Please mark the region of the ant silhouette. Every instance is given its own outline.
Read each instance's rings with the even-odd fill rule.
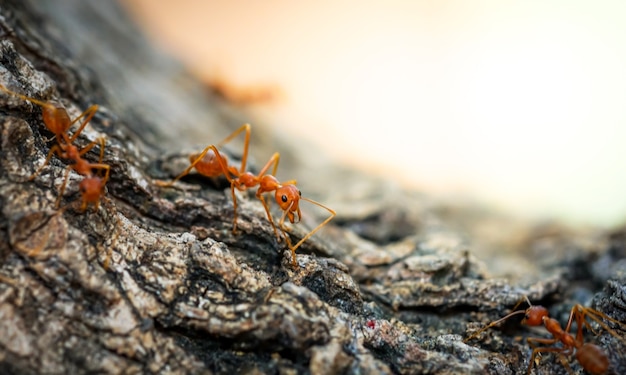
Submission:
[[[60,158],[74,162],[67,167],[67,171],[55,205],[58,208],[69,177],[69,173],[72,168],[79,174],[86,177],[78,184],[82,199],[81,211],[85,211],[89,204],[94,204],[97,211],[99,202],[110,173],[110,166],[102,163],[104,152],[104,138],[99,138],[80,149],[73,143],[93,117],[98,109],[99,105],[92,105],[72,121],[67,111],[60,103],[53,101],[43,101],[20,94],[11,90],[0,84],[0,90],[41,107],[43,121],[47,129],[52,132],[57,140],[56,144],[52,146],[43,165],[30,176],[28,180],[33,180],[51,160],[52,156],[56,154]],[[100,143],[100,159],[98,163],[90,163],[82,157],[98,143]],[[67,134],[69,130],[80,118],[84,118],[81,124],[71,137]],[[105,177],[100,177],[92,173],[94,169],[105,170]]]
[[[597,310],[577,304],[572,307],[565,330],[557,320],[549,317],[548,311],[545,307],[531,304],[525,295],[512,310],[516,310],[522,302],[527,302],[529,306],[526,310],[515,311],[491,323],[477,331],[464,340],[465,344],[486,330],[516,315],[525,314],[521,323],[530,326],[539,326],[543,325],[554,338],[544,338],[528,337],[527,341],[533,350],[527,371],[529,375],[538,354],[546,352],[558,353],[560,361],[569,373],[573,373],[565,357],[575,353],[575,357],[583,368],[590,373],[595,375],[605,374],[609,367],[609,358],[602,348],[592,343],[585,343],[583,339],[583,326],[595,333],[587,318],[591,319],[612,335],[623,341],[623,339],[602,320],[613,322],[619,326],[624,326],[622,323]],[[574,320],[577,326],[577,332],[575,337],[569,333]],[[549,346],[560,342],[560,346]],[[549,345],[539,347],[536,345]]]
[[[248,154],[251,128],[250,124],[244,124],[223,140],[216,145],[209,145],[202,152],[190,155],[189,159],[191,164],[180,174],[168,183],[158,185],[163,186],[171,186],[178,180],[186,175],[194,168],[201,174],[207,177],[216,177],[223,174],[230,183],[234,209],[233,233],[236,233],[237,225],[237,201],[235,190],[244,191],[258,186],[256,197],[262,202],[268,219],[279,243],[281,238],[271,214],[268,203],[262,196],[266,193],[274,192],[274,198],[283,213],[279,222],[279,227],[292,254],[292,264],[294,268],[298,267],[295,251],[309,238],[336,216],[336,212],[328,207],[311,199],[302,197],[300,190],[296,186],[296,180],[289,180],[281,183],[275,176],[281,155],[278,152],[274,153],[260,171],[256,174],[245,170]],[[316,205],[328,211],[331,215],[323,221],[293,246],[284,223],[286,218],[293,224],[301,221],[300,199]],[[245,132],[243,155],[239,169],[232,165],[226,155],[222,154],[218,148],[229,142],[242,132]],[[271,174],[266,173],[272,167]]]

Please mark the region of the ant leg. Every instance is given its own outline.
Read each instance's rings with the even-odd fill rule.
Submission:
[[[528,338],[528,343],[534,348],[528,366],[527,373],[530,374],[537,355],[544,352],[559,353],[560,356],[563,351],[563,348],[557,347],[536,347],[532,346],[530,341],[531,339],[535,340],[540,343],[544,343],[544,339],[546,344],[553,344],[559,340],[555,339],[548,339]],[[571,374],[573,374],[567,364],[566,370]]]
[[[292,257],[292,266],[294,269],[298,269],[299,267],[297,260],[295,249],[293,246],[289,236],[286,232],[284,232],[285,240],[285,241],[287,245],[290,250]]]
[[[572,309],[572,314],[576,314],[576,320],[578,327],[576,338],[578,342],[579,336],[582,343],[582,326],[584,325],[591,331],[596,333],[585,318],[588,317],[594,321],[606,331],[626,344],[626,340],[621,337],[602,320],[605,320],[614,323],[619,327],[626,328],[626,324],[614,319],[599,311],[594,309],[585,307],[577,303]]]
[[[107,164],[98,163],[94,164],[91,164],[89,165],[91,169],[105,170],[105,175],[102,179],[103,186],[107,181],[108,181],[110,173],[110,169],[111,167]]]
[[[236,186],[238,179],[237,175],[234,179],[229,175],[234,172],[229,169],[216,146],[210,145],[208,148],[212,150],[215,154],[219,165],[222,170],[222,172],[230,183],[231,185],[231,194],[233,201],[234,210],[233,215],[233,224],[232,233],[235,234],[237,227],[237,200],[235,192],[235,188],[240,188]],[[248,127],[248,132],[247,136],[249,136],[249,124]],[[247,143],[246,145],[246,153],[247,151]],[[240,132],[241,130],[236,131]],[[236,172],[236,170],[233,171]]]
[[[466,343],[479,335],[483,332],[497,325],[513,316],[526,313],[526,310],[518,310],[510,313],[503,317],[492,322],[475,332],[464,340],[462,340]],[[514,306],[513,310],[517,309],[522,302],[524,302],[523,298]]]
[[[106,141],[104,137],[99,137],[98,139],[100,142],[100,152],[99,163],[102,163],[104,157],[104,153],[105,145]]]
[[[73,143],[73,142],[83,130],[93,117],[99,108],[99,105],[94,104],[78,116],[70,123],[70,127],[81,118],[85,117],[83,121],[77,131],[73,134],[71,138],[69,138],[69,143]]]
[[[276,172],[279,162],[280,158],[280,154],[276,151],[270,158],[257,175],[259,178],[264,175],[265,175],[270,166],[273,164],[272,174],[270,175],[275,176]],[[285,185],[290,182],[296,180],[291,180],[289,181],[281,184]]]
[[[225,144],[229,142],[233,139],[243,131],[245,131],[244,144],[244,149],[241,162],[239,173],[244,174],[247,161],[249,146],[249,142],[251,130],[251,126],[246,123],[236,130],[223,140],[218,143],[216,147],[221,147]]]
[[[543,349],[543,347],[541,347],[537,348],[536,344],[548,345],[552,345],[561,341],[557,338],[547,338],[527,337],[527,342],[531,348],[536,349]],[[567,349],[561,348],[556,348],[560,351],[564,351]]]
[[[302,245],[303,241],[304,242],[329,222],[336,216],[336,212],[328,207],[320,203],[313,200],[307,198],[301,197],[300,199],[304,200],[325,209],[330,213],[330,216],[328,217],[315,228],[312,230],[295,245],[291,250],[293,254],[293,258],[295,263],[295,250]],[[284,220],[284,214],[281,220],[281,224]]]
[[[36,170],[28,179],[30,181],[34,180],[36,177],[50,161],[52,157],[55,152],[61,157],[62,149],[58,144],[54,144],[51,148],[47,156],[45,161],[40,168]]]
[[[269,192],[275,190],[278,186],[278,181],[274,178],[275,183],[272,183],[268,186],[264,186],[263,182],[256,193],[256,197],[261,201],[264,207],[268,220],[272,226],[274,232],[276,236],[278,242],[280,242],[280,237],[277,230],[270,212],[268,204],[263,197],[263,193]],[[264,176],[269,168],[273,165],[273,172],[272,176],[274,175],[278,166],[280,155],[278,152],[275,152],[266,163],[257,175],[256,178],[260,181],[262,176]]]
[[[233,209],[233,222],[232,233],[235,234],[237,229],[237,201],[235,191],[235,186],[234,179],[231,183],[231,192],[233,203],[234,208]]]
[[[272,227],[277,239],[277,242],[280,242],[280,237],[277,230],[270,212],[268,204],[263,197],[263,195],[257,193],[257,198],[261,201],[264,208],[266,212],[267,217]]]
[[[66,166],[66,171],[65,176],[55,203],[55,208],[59,210],[60,203],[68,181],[70,172],[72,167],[68,166],[67,168]]]
[[[577,324],[577,332],[575,340],[578,343],[582,345],[584,341],[582,335],[583,325],[588,326],[588,322],[584,318],[584,311],[581,315],[581,311],[577,308],[581,305],[576,304],[578,305],[574,305],[570,311],[569,317],[566,325],[563,331],[569,334],[573,320],[575,319]]]
[[[100,145],[100,154],[99,163],[103,163],[102,162],[104,155],[104,151],[105,141],[104,137],[100,137],[94,141],[91,142],[80,150],[79,152],[79,156],[81,157],[88,152],[95,146],[99,143]]]
[[[201,161],[209,150],[215,146],[211,145],[205,148],[194,160],[185,170],[172,180],[168,183],[164,183],[160,181],[156,181],[157,186],[167,187],[172,186],[176,181],[185,176],[194,168],[197,163]]]
[[[225,161],[217,147],[214,145],[212,145],[208,147],[215,153],[219,165],[222,170],[222,172],[230,183],[233,184],[237,181],[230,176],[231,173],[237,177],[235,169],[234,172],[230,170],[229,169]]]
[[[297,261],[295,249],[296,249],[292,244],[290,237],[288,233],[289,231],[287,227],[286,228],[284,224],[287,213],[291,207],[291,204],[287,209],[283,211],[283,213],[279,222],[279,226],[284,236],[287,245],[292,254],[292,265],[295,270],[299,267]]]
[[[513,308],[512,310],[514,311],[524,302],[526,302],[527,303],[529,307],[531,307],[533,306],[529,299],[527,295],[523,295]]]
[[[293,205],[293,202],[291,202],[289,206],[284,210],[279,221],[279,227],[282,231],[286,239],[287,239],[288,235],[287,234],[289,231],[289,229],[284,225],[285,219],[286,218],[288,213]]]
[[[53,107],[50,103],[46,102],[33,98],[27,96],[16,92],[9,89],[5,86],[1,84],[0,85],[0,90],[17,97],[21,99],[43,107],[51,108]]]
[[[103,164],[103,161],[105,149],[105,145],[106,141],[104,137],[100,137],[95,141],[99,141],[100,145],[100,153],[98,165],[105,165],[107,164]],[[102,168],[100,169],[105,169],[105,176],[103,180],[105,184],[108,179],[110,171],[110,166],[107,165],[108,168]]]
[[[160,186],[167,187],[172,185],[178,180],[186,175],[202,160],[209,150],[212,150],[215,154],[223,173],[229,182],[232,184],[234,180],[230,175],[233,172],[229,170],[219,151],[215,145],[209,145],[195,158],[188,168],[187,168],[180,174],[176,178],[172,180],[168,183],[162,183],[158,181],[155,183]]]

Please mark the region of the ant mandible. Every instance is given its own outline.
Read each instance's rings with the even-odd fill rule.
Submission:
[[[250,124],[244,124],[223,140],[216,145],[209,145],[202,152],[190,155],[190,166],[168,183],[159,185],[164,186],[171,186],[178,180],[186,175],[194,168],[201,174],[208,177],[216,177],[224,174],[231,185],[231,193],[234,208],[233,229],[234,234],[237,228],[237,202],[235,190],[243,191],[258,186],[256,197],[262,202],[268,219],[279,243],[281,238],[275,225],[267,202],[263,197],[264,193],[275,192],[275,200],[283,212],[279,225],[292,254],[292,265],[297,269],[296,250],[304,242],[325,225],[336,215],[335,211],[313,200],[301,196],[301,192],[296,186],[296,180],[291,180],[281,183],[274,177],[281,157],[278,152],[274,153],[257,175],[245,170],[248,154],[251,128]],[[327,210],[331,215],[301,239],[296,245],[292,245],[284,225],[285,216],[292,223],[300,222],[301,212],[299,205],[299,200],[304,200]],[[228,158],[217,149],[230,141],[245,131],[243,155],[239,169],[230,164]],[[272,167],[271,175],[266,173]]]
[[[622,323],[597,310],[577,304],[572,307],[565,330],[557,320],[549,317],[548,311],[545,307],[531,304],[527,297],[523,297],[512,310],[516,310],[519,305],[525,301],[530,306],[525,310],[515,311],[491,323],[477,331],[463,341],[467,342],[486,330],[516,315],[525,314],[521,323],[530,326],[539,326],[543,325],[554,338],[544,338],[528,337],[527,342],[533,349],[527,372],[529,375],[538,354],[545,352],[558,353],[561,362],[568,372],[573,373],[564,356],[568,356],[575,352],[575,357],[583,368],[591,374],[605,374],[609,367],[609,360],[607,354],[597,345],[583,342],[583,325],[593,331],[586,317],[591,319],[612,335],[623,341],[621,337],[605,323],[603,319],[623,326]],[[577,332],[575,337],[569,333],[573,320],[577,326]],[[547,346],[539,347],[535,345],[552,345],[560,342],[562,346],[556,347]]]

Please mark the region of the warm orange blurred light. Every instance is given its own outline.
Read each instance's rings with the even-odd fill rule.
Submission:
[[[570,221],[606,225],[622,222],[626,216],[626,201],[621,197],[626,188],[626,22],[626,3],[617,0],[599,3],[567,1],[481,2],[400,0],[383,2],[341,1],[294,2],[285,0],[249,1],[171,1],[125,0],[153,35],[208,81],[217,69],[237,88],[270,81],[279,84],[288,98],[286,105],[264,112],[275,124],[316,141],[334,157],[365,167],[372,167],[413,186],[449,194],[461,192],[525,215],[549,215]]]

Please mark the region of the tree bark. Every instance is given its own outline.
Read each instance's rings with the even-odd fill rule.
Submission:
[[[298,250],[296,270],[291,265],[291,254],[282,241],[278,243],[261,203],[253,196],[239,195],[238,233],[232,233],[233,204],[226,181],[191,176],[169,188],[156,185],[155,180],[173,178],[188,165],[187,153],[221,139],[249,119],[245,111],[230,104],[193,79],[175,60],[153,49],[115,2],[70,0],[50,2],[3,0],[0,4],[0,84],[32,98],[62,101],[73,118],[94,103],[101,106],[95,117],[75,141],[81,148],[102,136],[106,137],[104,161],[112,170],[100,207],[81,212],[78,186],[83,177],[72,171],[58,210],[55,205],[69,162],[55,156],[35,179],[28,179],[43,163],[55,140],[44,126],[39,106],[5,93],[0,94],[0,372],[8,374],[169,373],[477,373],[525,373],[531,353],[527,343],[514,337],[528,332],[513,323],[509,332],[491,328],[484,337],[464,344],[467,334],[508,312],[523,295],[547,306],[560,322],[574,303],[592,302],[593,307],[622,322],[626,321],[626,231],[572,230],[559,225],[525,223],[472,205],[451,205],[319,158],[299,140],[285,140],[261,123],[253,124],[252,159],[261,160],[276,151],[281,151],[281,174],[297,179],[304,194],[335,208],[339,216]],[[618,338],[602,330],[594,341],[608,354],[612,373],[626,373],[626,328],[612,325]],[[328,214],[311,210],[290,232],[292,240],[299,240]],[[564,371],[560,360],[544,358],[536,367],[546,372]],[[97,146],[84,157],[97,163],[100,151]]]

